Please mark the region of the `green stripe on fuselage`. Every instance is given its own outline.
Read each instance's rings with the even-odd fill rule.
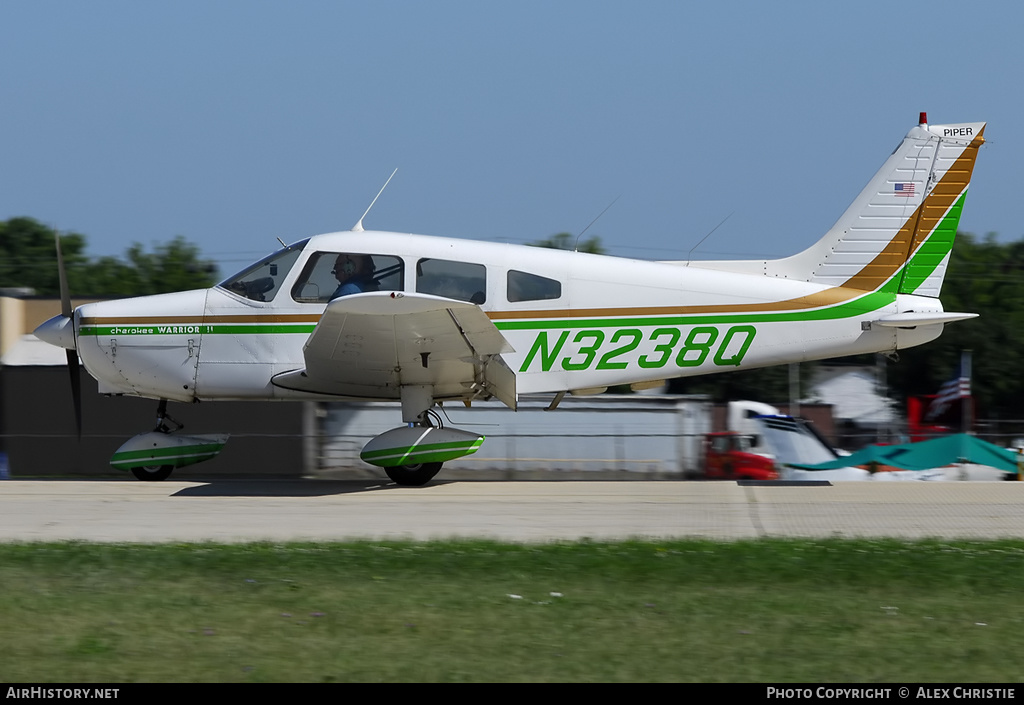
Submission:
[[[146,336],[169,335],[256,335],[279,334],[302,334],[309,335],[315,329],[316,324],[204,324],[183,326],[165,325],[145,325],[126,324],[113,326],[84,326],[79,329],[79,336]]]
[[[841,319],[860,316],[883,308],[895,302],[896,280],[891,278],[879,291],[867,293],[849,302],[822,308],[774,312],[731,312],[669,315],[634,317],[626,316],[610,318],[585,318],[585,310],[579,310],[580,317],[562,319],[522,320],[501,320],[493,322],[499,330],[530,330],[575,328],[584,325],[591,328],[608,327],[676,326],[691,325],[787,322]]]

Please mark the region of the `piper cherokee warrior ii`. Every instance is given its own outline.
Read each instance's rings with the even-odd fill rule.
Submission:
[[[174,468],[214,457],[226,436],[185,436],[166,414],[166,401],[265,400],[399,400],[403,424],[368,441],[361,459],[382,468],[399,485],[422,485],[436,475],[443,463],[477,451],[484,436],[443,425],[434,405],[496,398],[514,411],[519,394],[552,393],[552,408],[566,394],[597,393],[612,385],[653,386],[665,379],[865,353],[892,352],[936,339],[945,325],[977,314],[944,312],[939,296],[985,123],[929,125],[923,115],[834,226],[810,248],[784,259],[747,261],[645,261],[533,247],[364,230],[361,219],[351,231],[318,235],[287,246],[210,289],[87,304],[72,310],[61,263],[63,312],[34,331],[41,340],[67,349],[73,384],[77,384],[78,356],[103,393],[158,399],[158,429],[129,440],[110,462],[148,480],[165,479]]]

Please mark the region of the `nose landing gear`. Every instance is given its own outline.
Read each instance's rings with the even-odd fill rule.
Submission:
[[[139,480],[146,481],[161,481],[167,479],[171,474],[174,468],[174,465],[154,465],[150,466],[144,466],[136,467],[131,469],[132,474]]]
[[[196,464],[217,456],[229,438],[228,434],[183,435],[176,432],[185,427],[166,413],[167,400],[160,400],[157,412],[157,423],[154,430],[131,438],[117,450],[110,460],[111,465],[120,469],[129,470],[137,479],[145,481],[161,481],[167,479],[175,468]]]

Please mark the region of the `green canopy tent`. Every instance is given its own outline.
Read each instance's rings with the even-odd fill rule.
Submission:
[[[992,467],[1009,472],[1018,472],[1018,454],[967,434],[953,434],[919,442],[897,445],[870,445],[850,455],[840,457],[833,461],[812,465],[790,464],[794,467],[811,470],[823,470],[854,466],[869,465],[873,463],[910,470],[923,470],[948,466],[957,463],[970,463]]]

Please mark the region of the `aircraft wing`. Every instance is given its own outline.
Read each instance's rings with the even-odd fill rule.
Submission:
[[[516,382],[514,373],[501,358],[501,353],[512,352],[513,348],[481,309],[475,304],[429,295],[398,292],[374,292],[343,297],[330,302],[304,347],[305,368],[276,375],[272,381],[276,386],[301,391],[360,398],[398,399],[403,385],[431,385],[435,399],[483,399],[496,397],[512,409],[516,408]]]

